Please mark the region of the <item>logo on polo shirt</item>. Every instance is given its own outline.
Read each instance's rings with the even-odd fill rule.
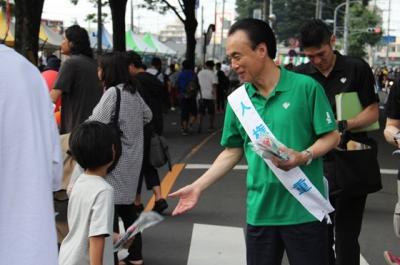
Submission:
[[[347,81],[347,78],[346,77],[342,77],[340,80],[343,84]]]
[[[331,124],[332,123],[332,119],[329,112],[326,112],[326,120],[327,124]]]
[[[282,104],[283,108],[288,109],[290,105],[290,102],[286,102]]]

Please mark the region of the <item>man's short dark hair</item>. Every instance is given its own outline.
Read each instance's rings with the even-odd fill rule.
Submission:
[[[73,130],[70,136],[69,143],[70,151],[72,156],[83,169],[95,169],[105,165],[113,161],[113,145],[115,145],[114,140],[115,139],[113,130],[110,125],[105,124],[97,121],[89,121],[81,124]]]
[[[219,70],[220,70],[222,65],[220,65],[222,64],[218,62],[217,64],[216,62],[216,69]]]
[[[213,60],[209,60],[205,62],[206,67],[209,68],[213,68],[214,66],[215,65]]]
[[[128,63],[128,64],[132,64],[137,68],[143,68],[143,64],[141,56],[137,53],[133,51],[127,51],[126,54],[127,59]]]
[[[272,30],[270,26],[264,21],[256,19],[251,18],[247,18],[238,21],[232,25],[229,31],[228,36],[229,36],[240,30],[246,32],[247,36],[251,43],[251,46],[253,50],[261,43],[265,43],[267,47],[268,52],[268,56],[272,59],[274,59],[276,55],[276,49],[277,51],[276,43],[276,39]]]
[[[300,43],[301,47],[305,48],[312,47],[320,47],[325,44],[329,44],[331,39],[332,33],[330,29],[327,24],[325,24],[322,20],[316,19],[312,19],[301,26],[300,31]]]
[[[190,62],[188,60],[184,60],[182,63],[182,66],[183,70],[189,70],[190,68]]]
[[[153,57],[151,61],[151,65],[158,69],[161,68],[162,64],[162,62],[160,58],[158,57]]]
[[[65,32],[65,36],[68,41],[72,43],[71,50],[71,54],[75,55],[76,54],[80,54],[85,55],[91,58],[93,58],[93,52],[91,48],[90,43],[88,32],[83,28],[78,25],[75,25],[68,27]]]

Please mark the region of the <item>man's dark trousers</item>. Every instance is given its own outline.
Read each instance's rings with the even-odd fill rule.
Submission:
[[[328,228],[325,221],[321,222],[316,221],[308,223],[293,225],[271,226],[257,226],[247,225],[246,241],[247,253],[247,265],[281,265],[284,251],[286,251],[290,265],[328,265]]]
[[[358,242],[358,238],[361,231],[362,221],[367,195],[355,196],[347,196],[339,194],[334,198],[329,199],[336,211],[330,215],[334,225],[329,225],[329,265],[360,265],[360,247]],[[335,253],[333,250],[333,244],[335,244]],[[336,262],[335,259],[335,254],[336,252]]]

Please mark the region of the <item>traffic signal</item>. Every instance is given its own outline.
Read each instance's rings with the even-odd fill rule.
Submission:
[[[378,34],[382,33],[382,31],[381,27],[369,27],[371,28],[367,28],[367,32],[371,33]]]

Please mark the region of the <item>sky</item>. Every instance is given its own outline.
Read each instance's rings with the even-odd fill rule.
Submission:
[[[92,13],[97,13],[97,8],[87,0],[80,0],[77,6],[71,4],[71,0],[45,0],[42,17],[41,18],[63,20],[65,26],[73,25],[76,20],[81,26],[94,28],[97,26],[92,23],[90,24],[84,20],[86,15]],[[128,0],[127,6],[126,23],[129,24],[131,12],[130,13],[131,1],[133,1],[134,7],[134,25],[140,28],[141,32],[157,33],[161,30],[164,29],[167,24],[173,23],[177,20],[177,16],[172,11],[168,11],[165,15],[137,7],[145,1],[141,0]],[[214,13],[215,4],[215,0],[200,0],[200,6],[204,5],[204,27],[207,28],[210,23],[213,23],[214,19],[213,15],[208,15]],[[235,0],[225,0],[225,12],[229,12],[234,13],[235,4]],[[109,13],[107,21],[109,21],[105,25],[108,30],[111,30],[111,15],[108,6],[103,9],[103,13]],[[222,13],[222,0],[217,0],[217,10]],[[199,24],[198,28],[200,29],[200,12],[201,8],[198,9],[199,18],[198,20]],[[170,0],[171,3],[176,3],[176,0]]]
[[[81,26],[94,28],[97,26],[84,21],[87,14],[92,13],[96,13],[97,9],[87,0],[80,0],[77,6],[73,5],[70,0],[45,0],[42,18],[63,20],[65,26],[72,25],[76,20]],[[160,30],[164,29],[166,25],[172,23],[178,19],[172,11],[168,11],[164,16],[155,12],[136,7],[144,1],[141,0],[128,0],[126,19],[127,24],[130,23],[130,5],[132,1],[134,5],[134,25],[139,27],[142,32],[158,33]],[[390,34],[400,36],[400,16],[397,15],[400,13],[400,0],[370,0],[370,2],[375,3],[383,10],[383,27],[385,35],[387,27],[389,1],[391,1],[391,9]],[[215,0],[200,0],[200,6],[204,6],[204,28],[214,21],[214,16]],[[225,0],[225,11],[234,14],[235,0]],[[222,0],[217,0],[217,11],[222,12]],[[109,14],[108,23],[104,24],[108,30],[111,30],[111,15]],[[198,29],[200,29],[200,7],[198,10],[199,24]],[[110,13],[109,7],[105,7],[103,12]],[[171,3],[176,3],[176,0],[170,0]]]
[[[400,16],[398,15],[400,12],[400,0],[370,0],[372,3],[376,2],[379,7],[383,10],[383,24],[384,34],[387,35],[389,7],[389,1],[391,1],[390,16],[390,35],[400,36]]]

